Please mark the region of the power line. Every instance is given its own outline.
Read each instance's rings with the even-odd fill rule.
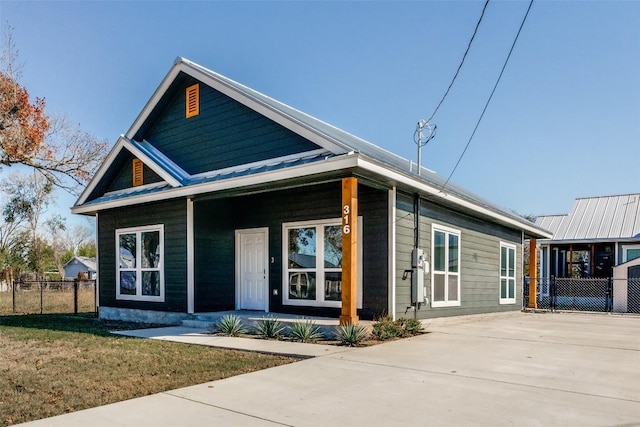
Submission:
[[[488,5],[490,0],[486,0],[480,16],[478,21],[476,25],[470,40],[459,65],[450,83],[444,94],[437,105],[435,109],[429,118],[426,122],[430,122],[436,114],[445,99],[450,91],[457,77],[460,72],[465,60],[468,53],[473,42]]]
[[[511,47],[502,68],[494,86],[478,120],[470,137],[463,151],[459,157],[450,175],[442,186],[440,191],[443,191],[459,165],[471,142],[479,126],[496,90],[513,51],[522,29],[532,6],[534,0],[530,0],[530,2]]]

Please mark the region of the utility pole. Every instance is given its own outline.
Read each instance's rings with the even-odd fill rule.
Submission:
[[[416,130],[414,134],[414,141],[417,146],[417,171],[418,175],[421,175],[421,151],[422,147],[426,145],[429,141],[435,137],[436,130],[437,126],[431,124],[423,119],[417,122]],[[426,129],[426,135],[424,134]]]

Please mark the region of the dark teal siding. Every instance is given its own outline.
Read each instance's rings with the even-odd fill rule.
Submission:
[[[134,156],[124,149],[120,154],[121,159],[117,162],[113,163],[118,165],[117,173],[115,172],[111,181],[106,190],[107,192],[120,190],[130,188],[133,186],[133,178],[132,163]],[[143,183],[144,185],[163,181],[164,180],[145,164],[143,167]]]
[[[153,123],[147,125],[135,139],[146,139],[188,173],[195,174],[316,149],[318,146],[204,84],[200,82],[200,115],[187,119],[185,115],[185,88],[197,82],[191,78],[184,78],[179,81],[167,96],[163,110],[152,115]]]
[[[341,206],[341,182],[326,184],[239,197],[231,199],[196,201],[194,210],[196,251],[196,311],[209,311],[235,308],[235,230],[264,227],[269,228],[269,257],[274,260],[269,266],[270,299],[269,311],[338,317],[340,309],[336,308],[287,306],[282,304],[282,223],[339,218]],[[359,189],[360,201],[360,214],[363,218],[363,309],[358,311],[363,318],[371,318],[387,311],[388,264],[387,251],[388,241],[387,192],[360,185]],[[279,295],[272,295],[276,289]]]
[[[522,236],[520,231],[454,211],[423,199],[421,200],[419,244],[424,251],[428,261],[431,262],[431,233],[433,224],[449,227],[460,231],[461,259],[461,284],[460,291],[461,305],[453,307],[432,307],[428,304],[417,311],[417,318],[427,318],[517,310],[521,308],[522,281],[517,279],[516,304],[499,305],[500,242],[510,243],[516,246],[516,277],[522,277]],[[406,311],[411,302],[411,290],[409,278],[402,280],[403,270],[411,268],[411,254],[414,244],[414,216],[413,197],[406,194],[398,193],[396,207],[396,315],[400,317],[413,316],[412,312]],[[431,283],[430,276],[426,276],[424,281],[428,291],[427,296],[431,304]]]
[[[194,206],[195,283],[194,308],[196,312],[205,312],[227,310],[233,310],[235,306],[235,255],[234,212],[232,202],[226,198],[212,202],[196,202]]]
[[[176,200],[102,211],[98,215],[99,278],[100,306],[176,312],[186,312],[186,281],[187,273],[186,250],[186,203],[184,199]],[[116,300],[116,253],[115,230],[123,228],[152,225],[163,224],[164,230],[165,302],[149,302]]]

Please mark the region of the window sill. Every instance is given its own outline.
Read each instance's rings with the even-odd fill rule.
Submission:
[[[116,295],[116,300],[132,301],[151,302],[165,302],[164,298],[163,296],[157,297],[140,296],[132,295]]]
[[[461,305],[460,301],[453,301],[445,302],[439,301],[441,302],[432,302],[431,307],[433,308],[452,307],[457,307],[461,306]]]

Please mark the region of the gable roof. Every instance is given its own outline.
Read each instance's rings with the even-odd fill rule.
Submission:
[[[548,230],[553,233],[552,241],[594,241],[598,240],[607,241],[640,240],[640,193],[583,198],[577,198],[569,214],[539,216],[536,220],[537,225]]]
[[[124,204],[140,203],[156,200],[160,197],[181,197],[275,181],[282,179],[349,169],[366,170],[370,173],[385,177],[388,182],[406,187],[439,200],[446,205],[452,205],[521,230],[533,237],[552,237],[547,231],[519,216],[495,205],[479,196],[449,182],[444,190],[445,179],[425,168],[421,168],[419,175],[413,162],[291,107],[239,83],[183,58],[179,57],[127,132],[121,136],[94,178],[89,184],[72,209],[74,213],[92,213],[98,210]],[[312,142],[319,146],[318,150],[237,167],[195,175],[188,174],[150,144],[134,140],[174,82],[183,72]],[[88,201],[98,183],[121,151],[126,149],[134,154],[162,178],[164,182],[145,188],[126,189]],[[262,175],[258,179],[253,175]]]
[[[88,272],[89,271],[95,272],[97,267],[96,259],[91,257],[78,256],[74,256],[73,258],[66,263],[63,267],[64,268],[65,268],[70,264],[75,261],[76,261],[88,268]]]

